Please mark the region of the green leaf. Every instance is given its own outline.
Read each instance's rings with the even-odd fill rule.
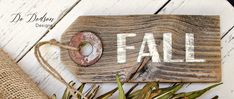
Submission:
[[[127,99],[136,99],[141,91],[141,89],[133,92],[129,95],[128,95]]]
[[[155,90],[153,90],[153,91],[150,95],[150,99],[151,99],[159,95],[161,95],[159,94],[163,92],[159,89]]]
[[[98,99],[107,99],[113,95],[118,89],[118,87],[116,87],[116,88],[104,94],[99,96],[99,97],[96,98]],[[125,83],[120,83],[123,85]]]
[[[62,97],[62,99],[67,99],[68,93],[69,93],[67,88],[66,88]]]
[[[173,96],[173,99],[179,99],[184,98],[193,99],[197,99],[195,98],[199,97],[206,92],[211,89],[223,83],[217,83],[219,84],[215,84],[206,88],[200,90],[184,93],[186,92],[182,93],[179,93]]]
[[[99,96],[99,97],[96,98],[98,99],[107,99],[113,95],[118,89],[118,87],[116,87],[116,88],[104,94]],[[120,83],[123,85],[125,83]]]
[[[158,90],[159,88],[159,87],[158,83],[154,82],[150,82],[148,83],[144,86],[139,94],[137,99],[150,99],[150,96],[153,91],[154,90]]]
[[[178,90],[182,88],[183,84],[177,84],[173,86],[172,87],[167,89],[167,90],[162,91],[162,93],[160,93],[160,95],[156,97],[153,98],[160,99],[168,99],[172,97]]]
[[[66,90],[65,90],[63,95],[62,98],[63,99],[70,99],[71,95],[67,87]],[[74,86],[76,84],[72,81],[70,81],[69,84],[69,86]]]
[[[179,85],[175,83],[175,84],[172,85],[172,86],[164,88],[161,88],[157,90],[154,90],[151,94],[151,98],[154,98],[167,92],[173,89],[177,86]]]
[[[116,88],[98,97],[96,98],[99,99],[107,99],[113,95],[118,89],[118,87],[116,87]]]
[[[157,90],[153,91],[150,95],[150,99],[151,99],[157,96],[161,93],[161,90]]]
[[[160,94],[162,94],[171,90],[180,85],[177,83],[172,84],[174,85],[164,88],[160,88],[161,92]]]
[[[129,91],[124,95],[127,97],[128,99],[128,97],[131,93],[138,85],[138,83],[136,84],[129,89]]]
[[[78,90],[81,94],[85,86],[85,83],[82,83],[77,90],[77,92]],[[78,93],[77,95],[77,99],[81,99],[81,97]]]
[[[91,88],[91,89],[86,95],[87,98],[89,99],[93,99],[96,95],[99,88],[99,86],[93,85]]]
[[[126,98],[122,85],[122,83],[121,83],[119,75],[117,73],[116,78],[116,82],[117,80],[119,94],[118,99],[126,99]]]

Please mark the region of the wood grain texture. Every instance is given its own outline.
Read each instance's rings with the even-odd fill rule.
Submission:
[[[61,59],[64,63],[78,78],[82,82],[111,82],[115,81],[115,74],[118,73],[120,74],[123,81],[127,80],[131,74],[141,63],[137,63],[137,58],[140,48],[144,34],[145,33],[153,33],[157,44],[161,60],[163,56],[163,50],[162,45],[163,33],[172,33],[173,51],[172,49],[173,58],[180,59],[185,59],[185,33],[194,33],[195,39],[195,57],[198,58],[204,59],[207,61],[204,63],[188,63],[184,62],[180,63],[157,63],[149,62],[140,72],[136,74],[130,82],[146,82],[150,81],[171,82],[219,82],[221,78],[221,70],[220,65],[221,61],[220,50],[220,41],[219,16],[192,16],[182,15],[178,16],[168,15],[133,15],[131,16],[82,16],[77,19],[66,31],[62,36],[62,43],[67,44],[69,43],[71,37],[75,35],[78,31],[93,31],[99,36],[102,41],[103,45],[103,54],[99,61],[92,66],[86,67],[77,66],[70,58],[67,50],[61,50]],[[136,33],[137,37],[127,38],[127,45],[135,46],[135,50],[127,51],[127,64],[117,64],[117,39],[116,37],[117,33]]]

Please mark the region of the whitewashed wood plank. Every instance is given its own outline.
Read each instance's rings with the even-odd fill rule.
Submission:
[[[227,35],[223,38],[221,42],[222,50],[221,49],[222,53],[222,70],[223,74],[222,76],[222,80],[224,84],[221,86],[219,91],[218,92],[220,95],[221,96],[220,99],[225,98],[233,98],[234,96],[234,88],[233,84],[234,82],[234,78],[230,75],[234,75],[234,66],[233,68],[234,60],[233,62],[234,56],[234,29],[230,30],[232,31],[229,31]]]
[[[65,30],[78,16],[83,15],[116,15],[143,14],[152,14],[158,10],[167,0],[145,0],[143,3],[142,0],[134,0],[134,2],[130,0],[126,1],[127,0],[95,0],[97,1],[91,0],[84,0],[79,3],[76,7],[55,26],[55,28],[50,31],[49,34],[44,37],[42,41],[47,40],[54,38],[58,40],[60,40],[62,34]],[[51,94],[56,93],[59,98],[62,94],[65,88],[65,86],[60,83],[59,83],[46,72],[42,68],[38,63],[35,58],[34,54],[34,50],[31,50],[19,63],[22,68],[29,74],[48,95],[53,95]],[[72,80],[78,83],[77,85],[79,85],[79,81],[70,73],[60,61],[60,52],[59,48],[55,47],[53,47],[45,46],[42,50],[43,55],[54,68],[64,77],[67,82],[71,81]],[[104,84],[104,85],[99,92],[99,93],[103,93],[115,87],[115,84],[111,83],[107,84]],[[127,86],[126,89],[127,89],[131,86]]]
[[[51,25],[57,21],[76,1],[77,0],[65,0],[67,1],[61,0],[1,0],[0,3],[0,42],[0,47],[4,49],[13,58],[17,61],[40,39],[45,33],[48,30],[49,26],[37,27],[36,28],[36,23],[38,24]],[[45,17],[48,18],[54,18],[50,21],[43,22],[37,21],[33,21],[34,17],[31,20],[31,22],[26,22],[32,17],[34,13],[38,16],[36,17],[39,18],[47,14]],[[15,17],[17,13],[20,13],[21,17],[23,20],[18,22],[14,21],[15,22],[11,22]]]
[[[229,62],[230,58],[230,56],[231,58],[233,54],[230,54],[234,52],[234,28],[230,30],[227,34],[221,41],[222,55],[222,64],[226,64],[228,60]],[[234,65],[234,62],[233,63]]]
[[[221,36],[223,36],[233,25],[234,27],[234,9],[230,3],[228,1],[224,0],[173,0],[166,6],[165,6],[159,14],[178,14],[195,15],[220,15],[221,32]]]

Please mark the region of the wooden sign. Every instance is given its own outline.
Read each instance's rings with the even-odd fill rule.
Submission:
[[[220,23],[218,16],[180,15],[133,15],[129,16],[81,16],[70,26],[62,36],[62,43],[74,46],[79,47],[82,42],[91,42],[90,44],[93,48],[91,52],[94,58],[92,60],[89,64],[84,63],[82,59],[89,60],[89,58],[78,58],[80,57],[74,54],[81,52],[74,52],[62,49],[61,52],[61,59],[66,66],[76,75],[81,82],[115,82],[115,75],[118,73],[123,81],[134,82],[147,82],[151,81],[168,82],[219,82],[221,79],[221,67],[220,44]],[[92,36],[88,37],[89,33],[96,35],[98,37]],[[87,35],[83,35],[82,33],[88,33]],[[75,39],[77,35],[79,40]],[[89,39],[87,40],[82,40],[83,39]],[[73,43],[78,42],[80,43]]]

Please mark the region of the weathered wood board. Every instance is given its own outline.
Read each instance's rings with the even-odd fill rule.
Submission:
[[[150,61],[138,72],[134,76],[129,82],[147,82],[151,81],[170,82],[219,82],[221,79],[220,38],[220,31],[219,16],[202,16],[194,15],[190,16],[186,15],[133,15],[131,16],[82,16],[77,19],[65,32],[62,36],[62,43],[69,44],[71,38],[75,35],[80,31],[91,31],[95,33],[101,39],[103,46],[103,53],[101,57],[98,62],[92,65],[87,67],[83,67],[73,62],[69,56],[68,51],[63,49],[61,51],[61,59],[66,66],[76,75],[81,82],[115,82],[115,74],[120,74],[123,81],[126,81],[129,77],[143,62],[137,62],[138,55],[142,42],[145,33],[153,33],[157,49],[158,50],[161,62],[154,62]],[[181,59],[185,60],[185,45],[186,33],[194,33],[194,50],[195,58],[204,59],[206,62],[163,62],[163,33],[172,33],[172,59]],[[126,63],[117,63],[117,33],[136,33],[136,37],[127,37],[127,45],[131,46],[135,46],[135,49],[127,50],[126,54],[127,58]]]

